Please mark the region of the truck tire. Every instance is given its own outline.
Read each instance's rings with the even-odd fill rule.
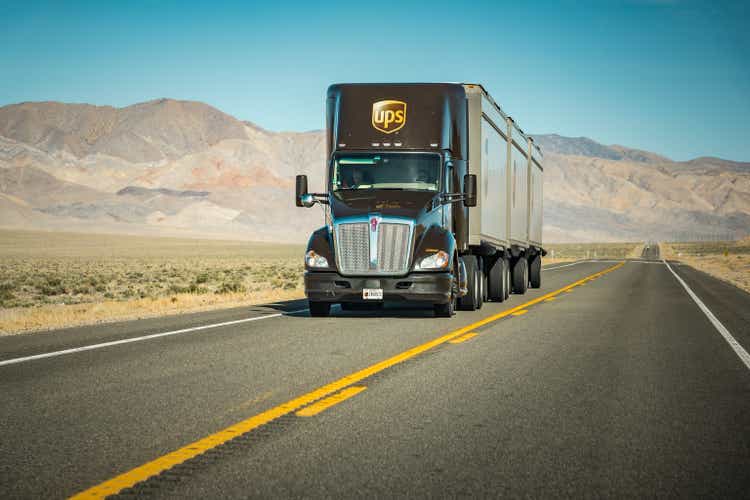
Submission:
[[[541,254],[536,254],[531,258],[529,268],[529,284],[531,288],[541,288]]]
[[[525,257],[522,256],[515,261],[512,271],[512,283],[513,293],[518,294],[525,294],[528,287],[528,262]]]
[[[314,301],[309,301],[309,305],[310,315],[313,317],[329,317],[330,311],[331,303]]]
[[[487,266],[487,260],[484,258],[481,259],[481,264],[480,268],[482,272],[482,302],[489,302],[488,283],[488,278],[489,270]]]
[[[488,299],[492,301],[503,302],[507,297],[507,277],[506,262],[504,258],[499,258],[490,266],[488,274]]]
[[[481,292],[480,273],[476,256],[472,255],[467,255],[462,258],[466,270],[467,282],[467,294],[459,299],[459,310],[472,311],[478,309],[478,305],[481,300]]]
[[[481,309],[483,304],[485,300],[486,292],[486,280],[484,270],[483,258],[481,256],[477,256],[477,278],[479,289],[478,299],[477,304],[477,310]]]
[[[455,315],[455,307],[456,299],[452,297],[447,303],[441,304],[434,304],[434,313],[435,317],[442,317],[449,318]]]
[[[508,259],[504,259],[504,297],[506,301],[509,298],[511,293],[511,268],[510,263]]]

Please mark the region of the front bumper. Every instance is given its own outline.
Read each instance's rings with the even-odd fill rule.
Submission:
[[[383,288],[383,301],[415,301],[433,303],[447,303],[451,298],[452,277],[451,273],[414,273],[401,277],[381,277],[377,276],[357,277],[345,277],[335,272],[322,272],[306,271],[304,276],[305,292],[308,299],[316,301],[331,302],[353,302],[372,303],[377,301],[363,299],[362,292],[364,288]]]

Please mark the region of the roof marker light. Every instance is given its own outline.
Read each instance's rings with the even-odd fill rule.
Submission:
[[[391,143],[389,142],[384,142],[383,145],[385,147],[390,147],[391,145]]]
[[[346,147],[346,144],[344,143],[339,143],[338,146],[341,147]]]
[[[403,144],[400,142],[394,142],[394,146],[399,147]]]
[[[438,143],[430,143],[430,146],[433,147],[437,147],[438,145]]]
[[[380,143],[378,142],[373,142],[371,145],[374,147],[379,147],[380,145]]]

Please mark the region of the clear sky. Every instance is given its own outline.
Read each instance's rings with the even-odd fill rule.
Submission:
[[[239,118],[249,120],[271,130],[306,130],[324,128],[323,103],[326,86],[334,82],[395,81],[461,81],[482,83],[527,132],[589,137],[607,144],[615,143],[657,152],[679,160],[708,155],[750,162],[750,9],[747,2],[640,1],[490,2],[355,2],[271,2],[178,1],[0,2],[0,105],[24,101],[56,100],[121,106],[161,97],[204,101]]]

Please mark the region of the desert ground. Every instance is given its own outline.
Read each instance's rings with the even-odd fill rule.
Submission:
[[[682,261],[695,268],[717,277],[734,285],[750,293],[750,238],[745,238],[737,241],[712,241],[672,243],[660,243],[663,258]]]
[[[208,240],[8,230],[0,230],[0,334],[151,316],[278,301],[302,296],[302,261],[303,247],[294,245]]]

